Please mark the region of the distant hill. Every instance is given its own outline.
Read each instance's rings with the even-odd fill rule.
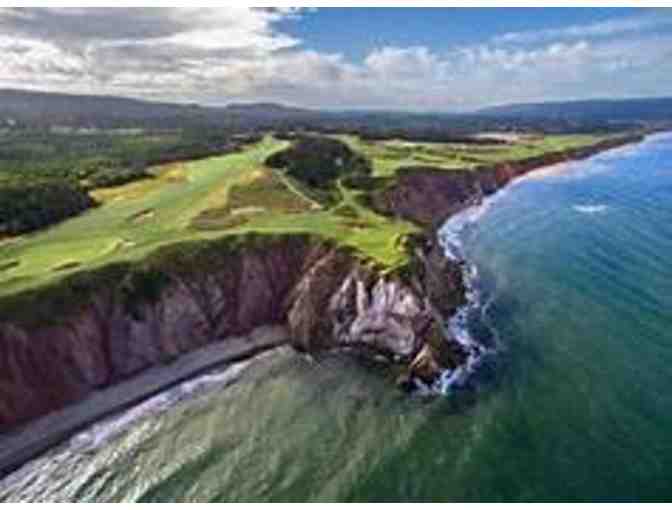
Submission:
[[[488,108],[469,114],[424,113],[384,111],[320,111],[268,102],[234,103],[222,106],[171,103],[102,95],[80,95],[9,89],[0,89],[0,129],[7,127],[53,128],[63,126],[78,128],[100,128],[193,129],[197,131],[206,127],[222,128],[227,131],[248,131],[274,129],[281,132],[304,131],[335,132],[356,132],[370,138],[393,137],[445,141],[484,131],[527,131],[557,133],[602,130],[622,130],[630,128],[672,126],[672,98],[574,101],[567,102],[516,104]]]
[[[275,119],[306,117],[317,113],[309,110],[272,103],[235,103],[222,107],[212,107],[195,104],[183,104],[151,101],[122,97],[98,95],[80,95],[9,89],[0,89],[0,125],[8,121],[31,125],[46,125],[90,126],[101,127],[147,125],[153,127],[176,127],[194,123],[225,124],[230,122],[254,124]]]
[[[144,118],[180,114],[192,111],[199,106],[189,105],[183,105],[146,101],[123,97],[91,95],[77,95],[8,89],[0,89],[0,111],[5,114],[26,115],[76,115],[82,113],[93,115],[106,115],[124,117],[133,117]]]
[[[624,99],[612,100],[606,99],[557,102],[513,104],[481,109],[476,114],[496,117],[513,117],[525,119],[539,119],[543,118],[585,121],[585,120],[608,121],[660,121],[672,119],[672,97],[658,98]]]
[[[230,103],[223,108],[229,113],[248,115],[286,116],[298,116],[315,115],[320,112],[303,108],[288,106],[276,103],[262,102],[257,102],[253,103]]]

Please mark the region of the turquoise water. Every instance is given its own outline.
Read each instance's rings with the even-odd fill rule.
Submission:
[[[462,234],[464,252],[477,268],[482,308],[472,316],[472,335],[487,337],[497,352],[478,372],[466,389],[438,398],[409,398],[395,390],[386,374],[339,355],[313,361],[285,349],[183,385],[136,408],[85,431],[0,482],[0,500],[287,501],[321,500],[512,501],[672,500],[672,152],[672,135],[658,135],[639,145],[618,150],[523,179],[495,197],[478,220]]]

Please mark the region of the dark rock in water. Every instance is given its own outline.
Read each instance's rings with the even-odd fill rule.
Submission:
[[[415,390],[415,384],[412,376],[409,371],[405,371],[405,372],[399,375],[396,380],[396,384],[398,388],[405,392],[410,393]]]
[[[466,361],[468,354],[461,345],[450,339],[446,339],[436,324],[434,331],[426,337],[426,341],[421,349],[416,355],[409,366],[409,373],[411,378],[415,377],[424,383],[430,385],[436,381],[444,370],[449,369],[453,369],[461,365]]]

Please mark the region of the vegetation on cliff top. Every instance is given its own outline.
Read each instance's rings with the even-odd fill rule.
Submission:
[[[419,227],[408,222],[378,214],[368,206],[370,193],[393,182],[397,169],[414,162],[445,168],[477,166],[489,162],[513,160],[593,143],[600,137],[583,135],[526,138],[507,144],[480,143],[474,146],[393,141],[366,142],[351,136],[339,136],[340,140],[305,138],[293,143],[268,136],[236,153],[194,161],[161,165],[148,169],[150,177],[119,186],[92,190],[91,195],[100,205],[79,216],[32,235],[0,240],[0,296],[9,296],[69,278],[73,273],[89,271],[106,266],[140,261],[162,246],[189,241],[207,241],[221,238],[238,239],[248,233],[265,235],[308,234],[331,240],[390,270],[402,267],[409,259],[403,242],[407,235],[418,231]]]
[[[428,166],[446,169],[475,169],[481,166],[507,161],[517,161],[542,155],[547,153],[568,150],[597,143],[606,136],[590,134],[578,134],[576,135],[524,135],[507,137],[508,143],[503,143],[498,139],[493,139],[489,144],[487,138],[477,144],[455,143],[419,142],[399,139],[379,140],[367,140],[351,135],[335,135],[341,140],[373,162],[373,177],[393,177],[399,168],[411,166]]]
[[[191,239],[161,246],[145,256],[131,260],[118,260],[95,267],[85,267],[64,276],[57,280],[43,281],[41,285],[28,287],[8,295],[0,295],[0,322],[7,319],[24,325],[37,324],[57,324],[82,306],[92,302],[92,297],[101,292],[112,293],[130,313],[137,313],[142,303],[156,301],[160,296],[161,290],[176,277],[188,278],[194,274],[203,274],[203,268],[214,271],[231,263],[231,257],[279,248],[291,252],[295,249],[298,257],[307,246],[323,245],[329,247],[329,242],[318,236],[307,234],[260,234],[252,232],[244,234],[224,236],[217,239]]]

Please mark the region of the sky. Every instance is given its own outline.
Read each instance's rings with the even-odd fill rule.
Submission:
[[[505,103],[672,95],[672,9],[559,8],[553,9],[399,9],[380,8],[268,9],[222,8],[0,8],[0,86],[73,93],[110,94],[152,99],[220,105],[231,102],[268,101],[322,109],[372,109],[457,112]]]

